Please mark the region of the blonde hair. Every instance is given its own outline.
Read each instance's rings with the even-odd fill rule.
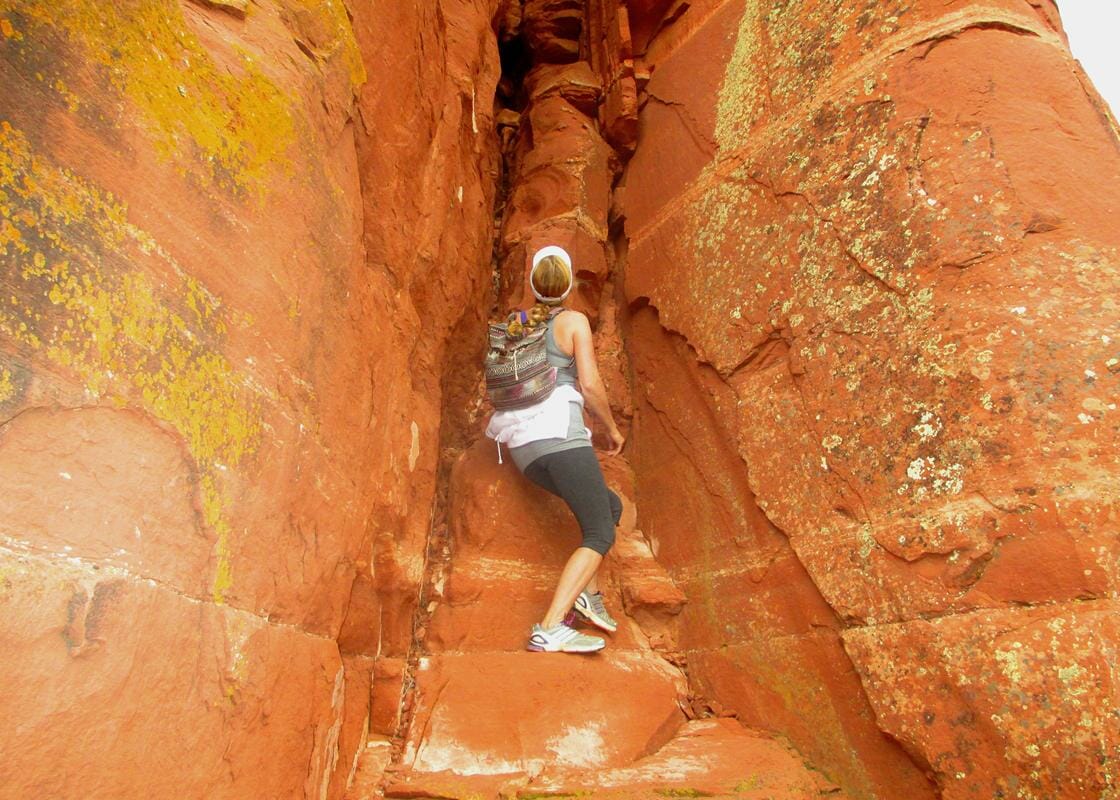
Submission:
[[[559,305],[564,296],[571,286],[573,281],[572,271],[566,262],[557,255],[548,255],[541,259],[531,271],[531,283],[536,289],[540,296],[551,299],[541,301],[546,305]]]

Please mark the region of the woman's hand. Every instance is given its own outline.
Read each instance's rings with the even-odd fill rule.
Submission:
[[[625,442],[625,437],[616,426],[612,426],[608,431],[608,436],[611,441],[611,447],[606,450],[607,454],[611,456],[618,455],[621,451]]]

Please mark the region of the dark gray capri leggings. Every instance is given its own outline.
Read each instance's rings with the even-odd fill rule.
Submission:
[[[565,501],[577,519],[583,535],[582,545],[605,556],[616,539],[614,529],[621,517],[622,505],[620,498],[606,486],[598,461],[591,446],[583,446],[540,456],[525,467],[524,474],[528,479]]]

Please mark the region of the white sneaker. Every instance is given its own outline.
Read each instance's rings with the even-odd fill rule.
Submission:
[[[601,638],[582,634],[561,623],[551,628],[545,630],[538,623],[533,626],[526,649],[535,652],[550,652],[583,653],[595,652],[605,647],[605,641]]]
[[[597,627],[613,634],[617,629],[617,623],[606,610],[601,593],[590,593],[585,590],[575,599],[574,610],[582,617]]]

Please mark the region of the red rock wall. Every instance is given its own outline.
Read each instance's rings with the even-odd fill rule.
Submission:
[[[480,331],[490,282],[490,217],[497,152],[490,104],[499,69],[489,2],[384,7],[301,0],[117,3],[0,1],[0,417],[0,642],[4,711],[0,739],[0,797],[341,797],[367,733],[396,727],[399,662],[407,652],[436,483],[443,404],[458,409],[478,355],[451,332]],[[383,690],[371,708],[374,668]]]
[[[656,32],[640,57],[651,70],[637,148],[625,174],[627,342],[635,373],[633,451],[640,525],[689,599],[680,629],[692,683],[711,703],[747,723],[782,731],[854,797],[931,796],[927,773],[944,798],[1111,796],[1116,790],[1116,595],[1119,318],[1117,314],[1120,166],[1116,128],[1069,53],[1051,2],[896,2],[885,3],[698,2],[665,11],[657,4],[632,4],[632,29]]]
[[[140,5],[0,0],[0,641],[4,712],[0,738],[0,797],[343,797],[368,736],[398,729],[402,684],[421,724],[403,742],[416,772],[535,770],[548,736],[473,738],[479,682],[520,660],[521,631],[547,596],[563,547],[541,535],[567,520],[475,445],[456,464],[445,527],[440,473],[478,430],[476,335],[491,304],[494,199],[503,304],[523,301],[526,253],[544,243],[570,247],[618,416],[632,419],[627,459],[607,476],[638,509],[605,573],[613,604],[629,614],[600,686],[607,697],[638,664],[649,685],[626,698],[644,715],[628,739],[601,723],[616,748],[602,764],[565,745],[565,765],[601,768],[658,748],[680,724],[677,664],[689,677],[688,713],[732,714],[751,727],[784,734],[851,797],[1101,797],[1116,792],[1117,376],[1117,132],[1065,48],[1053,4],[1020,0],[879,3],[556,0],[343,6],[338,0],[161,0]],[[516,108],[492,113],[499,68],[495,28],[519,30],[534,61]],[[520,670],[524,685],[558,697],[567,673]],[[507,193],[501,194],[497,132],[504,138]]]

